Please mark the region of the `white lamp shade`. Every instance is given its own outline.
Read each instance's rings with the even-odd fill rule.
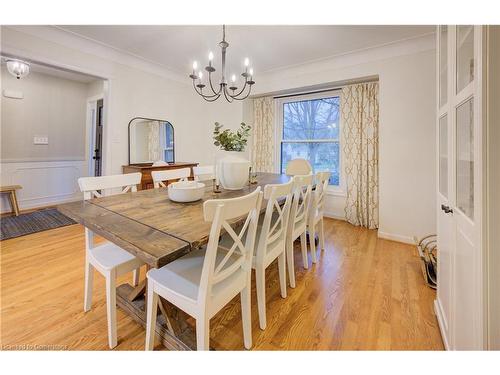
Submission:
[[[6,63],[8,71],[14,76],[18,79],[22,78],[28,75],[30,71],[30,65],[26,62],[19,60],[7,60]]]

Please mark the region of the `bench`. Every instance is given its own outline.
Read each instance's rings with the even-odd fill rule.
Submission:
[[[10,185],[8,186],[0,186],[0,193],[9,193],[10,203],[11,201],[12,212],[17,216],[19,216],[19,210],[16,193],[16,190],[21,189],[23,188],[19,185]]]

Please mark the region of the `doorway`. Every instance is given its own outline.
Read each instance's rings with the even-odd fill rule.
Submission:
[[[104,151],[103,149],[104,145],[103,141],[104,133],[104,117],[105,105],[103,95],[101,94],[87,99],[88,149],[88,176],[102,176],[103,172],[103,155]]]
[[[102,172],[102,145],[103,123],[103,107],[104,109],[103,99],[97,100],[95,122],[94,126],[95,128],[94,149],[94,153],[93,157],[94,163],[94,176],[101,176]]]

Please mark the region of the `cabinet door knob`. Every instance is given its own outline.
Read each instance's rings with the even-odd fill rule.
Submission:
[[[442,203],[441,208],[446,214],[453,213],[453,211],[450,207],[443,204]]]

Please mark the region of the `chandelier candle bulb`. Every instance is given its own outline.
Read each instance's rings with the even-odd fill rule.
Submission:
[[[244,63],[245,67],[248,67],[249,65],[249,58],[245,58]]]
[[[194,61],[192,65],[193,70],[191,75],[188,76],[193,80],[193,84],[194,84],[194,80],[198,78],[198,76],[196,74],[196,70],[198,66],[198,65],[196,61]]]

